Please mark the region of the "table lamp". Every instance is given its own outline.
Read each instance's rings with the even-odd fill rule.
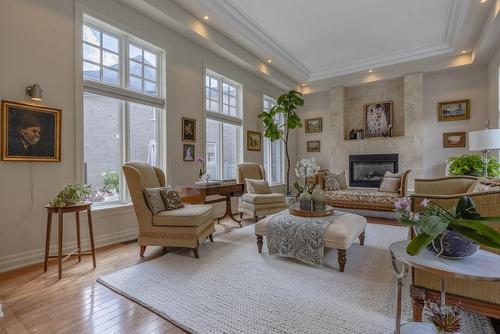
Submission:
[[[473,131],[469,132],[469,151],[479,151],[483,152],[485,165],[484,172],[485,179],[488,175],[488,152],[491,150],[496,150],[500,149],[500,129],[485,129],[483,130]]]

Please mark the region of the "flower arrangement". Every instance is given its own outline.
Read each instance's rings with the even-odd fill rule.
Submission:
[[[304,178],[304,187],[300,186],[297,180],[294,184],[294,188],[298,191],[298,196],[305,191],[310,193],[314,190],[314,185],[308,184],[308,178],[309,178],[317,174],[320,169],[320,167],[314,158],[305,158],[296,162],[296,167],[294,170],[297,178]]]
[[[394,205],[399,216],[399,220],[403,225],[412,226],[415,230],[417,235],[408,245],[406,249],[407,253],[411,255],[415,255],[419,254],[421,250],[431,244],[439,257],[445,248],[443,245],[444,239],[449,234],[453,236],[449,240],[454,240],[461,237],[465,237],[465,240],[496,249],[500,249],[500,233],[491,227],[485,224],[485,222],[500,222],[500,217],[481,217],[477,211],[474,203],[470,197],[466,196],[462,196],[458,202],[456,208],[449,210],[445,209],[431,200],[427,199],[423,199],[419,205],[423,208],[416,212],[412,212],[410,198],[407,197],[396,199]],[[475,250],[477,252],[477,244]]]
[[[91,195],[92,191],[90,186],[80,183],[75,183],[73,184],[67,184],[58,192],[56,196],[49,204],[54,207],[60,207],[80,203],[87,199]]]
[[[201,179],[202,177],[205,173],[203,169],[204,159],[203,157],[199,156],[198,155],[195,159],[195,164],[199,165],[200,166],[199,171],[199,178]]]
[[[430,302],[426,300],[425,303],[426,314],[430,322],[435,326],[439,333],[454,333],[460,330],[460,320],[459,313],[461,304],[459,303],[451,307],[445,306],[440,306],[436,304]]]

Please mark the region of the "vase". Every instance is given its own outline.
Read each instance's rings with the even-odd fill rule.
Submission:
[[[290,193],[286,195],[285,196],[285,200],[287,204],[288,207],[290,208],[294,207],[297,201],[297,197],[294,194]]]
[[[312,210],[312,205],[311,196],[307,191],[303,191],[299,198],[299,199],[300,210],[308,210],[308,211]]]
[[[479,249],[479,245],[473,241],[466,237],[452,230],[447,229],[445,232],[437,236],[426,248],[439,256],[450,259],[462,259],[466,257],[470,256],[476,253]]]
[[[311,198],[312,199],[313,211],[324,211],[325,209],[325,205],[326,199],[324,191],[318,186],[316,186],[312,193]]]

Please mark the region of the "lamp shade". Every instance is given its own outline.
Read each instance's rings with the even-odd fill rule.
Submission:
[[[495,150],[500,149],[500,129],[483,129],[485,130],[473,131],[469,132],[469,150],[472,151]]]

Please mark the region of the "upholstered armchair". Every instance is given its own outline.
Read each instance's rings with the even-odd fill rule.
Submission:
[[[287,206],[284,195],[280,193],[256,194],[246,192],[239,200],[238,209],[241,217],[245,214],[249,215],[257,220],[261,217],[279,212],[288,207]],[[240,183],[246,184],[246,179],[266,180],[264,179],[266,174],[263,166],[256,163],[246,162],[245,163],[241,163],[236,166],[237,172],[237,182]]]
[[[478,212],[484,216],[500,216],[500,191],[476,192],[471,193],[470,190],[477,181],[476,177],[466,176],[457,176],[434,179],[415,179],[415,193],[411,197],[413,210],[419,210],[422,199],[427,198],[445,208],[450,209],[455,206],[461,196],[466,195],[472,198],[476,205]],[[461,302],[464,309],[496,318],[500,318],[500,283],[486,282],[447,278],[446,285],[447,302],[452,303]],[[410,293],[412,298],[414,320],[421,321],[424,299],[438,300],[440,285],[440,278],[435,274],[417,269],[412,269],[412,283]],[[500,224],[492,222],[490,226],[500,230]],[[491,251],[493,249],[484,249]]]
[[[166,246],[192,248],[195,257],[198,258],[198,248],[203,241],[208,238],[213,241],[212,233],[215,231],[213,217],[213,207],[209,205],[194,205],[184,204],[183,208],[158,212],[157,214],[153,214],[148,205],[145,198],[144,193],[144,188],[156,188],[165,186],[166,182],[165,175],[162,170],[143,162],[128,162],[123,167],[124,172],[138,222],[139,228],[138,242],[140,246],[140,254],[143,258],[146,246]]]

